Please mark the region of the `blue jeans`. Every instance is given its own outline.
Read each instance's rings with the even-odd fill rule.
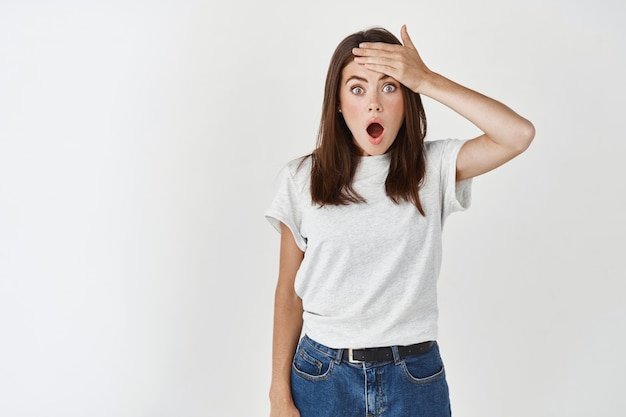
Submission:
[[[294,359],[291,374],[291,385],[294,402],[302,417],[447,417],[451,416],[448,386],[445,377],[445,372],[437,344],[426,353],[400,359],[396,347],[393,348],[394,359],[382,362],[366,362],[354,364],[342,359],[344,349],[333,349],[317,343],[305,335],[300,341]]]

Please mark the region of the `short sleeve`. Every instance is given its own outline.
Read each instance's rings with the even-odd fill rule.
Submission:
[[[265,217],[276,230],[280,232],[281,228],[280,223],[284,223],[291,231],[298,246],[302,251],[306,251],[307,240],[302,233],[302,211],[303,189],[302,185],[297,185],[293,174],[294,168],[293,164],[289,164],[288,166],[284,167],[279,176],[278,183],[278,188],[274,198],[270,206],[265,213]]]
[[[459,152],[466,141],[457,139],[449,139],[442,142],[441,163],[440,167],[441,181],[441,187],[443,201],[442,210],[442,222],[452,213],[465,210],[471,205],[471,188],[472,180],[471,178],[460,181],[456,181],[456,173],[457,159]]]

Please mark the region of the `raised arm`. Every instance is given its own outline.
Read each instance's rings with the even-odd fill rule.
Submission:
[[[302,328],[302,319],[303,309],[301,300],[295,292],[294,285],[295,277],[304,256],[303,252],[299,249],[289,228],[281,223],[281,238],[279,276],[275,294],[274,323],[272,357],[272,380],[270,390],[270,398],[271,408],[270,417],[299,417],[299,413],[293,402],[290,383],[291,365]]]
[[[365,65],[368,69],[389,75],[413,91],[431,98],[445,105],[460,114],[479,128],[483,134],[467,142],[460,151],[457,160],[457,180],[478,176],[502,165],[527,149],[534,137],[535,131],[532,123],[519,115],[502,103],[462,86],[427,68],[410,38],[405,25],[401,27],[401,35],[403,45],[394,45],[382,43],[365,43],[354,49],[355,62]]]

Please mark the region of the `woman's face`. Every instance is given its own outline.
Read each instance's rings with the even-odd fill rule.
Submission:
[[[378,155],[384,154],[393,143],[404,120],[404,100],[400,83],[393,78],[380,73],[369,70],[363,66],[352,61],[343,69],[339,89],[339,107],[346,123],[352,134],[355,144],[361,149],[363,156]]]

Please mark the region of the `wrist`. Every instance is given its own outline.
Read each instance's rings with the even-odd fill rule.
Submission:
[[[441,86],[442,82],[445,78],[439,74],[431,71],[428,71],[424,73],[421,81],[417,87],[414,91],[415,92],[426,96],[430,96],[435,90]]]
[[[273,384],[270,388],[269,397],[271,404],[284,404],[293,403],[290,386],[286,385],[275,385]]]

